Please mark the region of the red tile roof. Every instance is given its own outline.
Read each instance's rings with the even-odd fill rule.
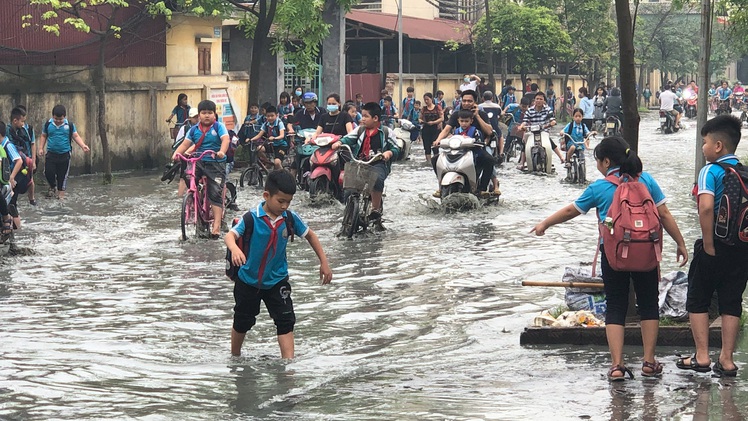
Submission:
[[[413,39],[444,42],[452,40],[462,43],[469,43],[469,24],[466,22],[442,19],[427,19],[403,16],[403,35]],[[388,30],[397,33],[397,15],[384,13],[361,11],[363,10],[353,10],[346,15],[346,19],[372,26]]]

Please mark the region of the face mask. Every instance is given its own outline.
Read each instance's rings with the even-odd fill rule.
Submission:
[[[298,90],[296,91],[295,92],[296,96],[300,96],[299,97],[302,95],[302,91]]]
[[[470,79],[468,78],[464,78],[464,82],[467,83],[471,82],[470,81]]]
[[[337,112],[339,108],[339,106],[337,105],[327,105],[326,109],[327,109],[328,112]]]

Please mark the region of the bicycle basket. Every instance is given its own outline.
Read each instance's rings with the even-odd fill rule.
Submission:
[[[376,183],[378,175],[369,165],[355,162],[352,161],[345,164],[344,171],[345,169],[343,187],[347,190],[354,190],[362,192],[371,192],[375,183]]]

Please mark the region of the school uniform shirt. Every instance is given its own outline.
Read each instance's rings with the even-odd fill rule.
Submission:
[[[584,140],[585,142],[585,136],[589,133],[589,129],[582,123],[578,124],[573,121],[564,126],[563,133],[570,134],[574,141],[577,148],[583,150],[585,149]],[[565,141],[566,141],[567,149],[571,142],[567,137]]]
[[[267,137],[276,137],[280,135],[280,130],[284,129],[282,122],[280,118],[276,118],[276,120],[272,123],[266,121],[262,124],[261,131],[265,132]],[[273,140],[273,146],[283,147],[288,146],[288,142],[284,138],[277,140]]]
[[[581,214],[585,214],[593,208],[597,208],[598,217],[599,221],[604,221],[612,203],[614,194],[617,187],[616,185],[604,179],[598,179],[587,187],[580,197],[572,204]],[[647,188],[657,208],[668,201],[657,183],[647,172],[642,172],[639,179]],[[615,174],[619,176],[619,167],[609,169],[607,175]]]
[[[17,149],[7,136],[2,140],[0,147],[4,148],[10,162],[14,162],[17,160],[21,159],[20,155]]]
[[[206,151],[212,151],[216,152],[220,151],[222,144],[221,137],[229,134],[226,128],[221,122],[215,122],[212,126],[207,129],[205,133],[206,128],[199,123],[191,128],[186,137],[195,145],[199,142],[204,133],[206,134],[200,146],[194,151],[198,155]],[[226,162],[226,157],[220,158],[215,158],[209,155],[203,157],[202,161],[209,162]]]
[[[482,139],[482,135],[479,129],[473,126],[469,126],[468,130],[465,130],[461,127],[457,127],[454,131],[453,135],[459,135],[473,138],[475,143],[481,143]]]
[[[285,218],[294,218],[294,233],[296,237],[303,238],[308,235],[309,229],[299,216],[290,210],[284,211],[283,215],[271,221],[263,207],[266,202],[262,201],[251,213],[254,223],[248,254],[246,262],[238,271],[238,276],[241,281],[256,288],[269,289],[289,276],[286,249],[288,241]],[[244,218],[230,230],[238,237],[243,236],[245,231]],[[261,275],[261,283],[257,281]]]
[[[701,169],[698,177],[697,186],[697,195],[706,194],[714,196],[714,212],[716,217],[719,206],[719,201],[722,196],[724,189],[723,180],[725,175],[725,171],[718,163],[733,165],[737,164],[739,160],[737,156],[733,154],[729,154],[721,157],[713,163],[709,163]]]
[[[188,105],[187,105],[183,107],[179,105],[176,105],[172,111],[172,114],[174,114],[177,120],[177,124],[181,124],[183,123],[188,119],[189,111],[192,108]]]
[[[403,118],[410,119],[410,114],[413,112],[414,108],[415,98],[406,98],[408,97],[402,99],[402,110],[403,112],[401,117]]]
[[[47,151],[56,154],[63,154],[71,152],[72,148],[71,144],[70,131],[72,130],[72,134],[77,133],[75,125],[70,123],[65,118],[62,125],[58,126],[54,123],[54,119],[50,119],[43,127],[43,134],[47,135]]]

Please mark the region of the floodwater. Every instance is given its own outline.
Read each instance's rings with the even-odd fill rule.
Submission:
[[[662,380],[637,379],[612,388],[604,377],[610,363],[606,346],[519,346],[519,335],[538,312],[563,303],[563,289],[520,286],[522,280],[560,280],[564,267],[592,261],[597,234],[592,213],[552,229],[541,239],[527,233],[535,223],[580,195],[581,188],[559,183],[561,178],[524,175],[509,167],[501,170],[503,201],[498,207],[448,216],[427,205],[436,182],[417,145],[412,161],[396,164],[387,184],[385,211],[387,231],[349,241],[336,238],[343,206],[313,206],[299,193],[292,206],[320,236],[335,274],[332,285],[320,286],[316,257],[306,242],[298,241],[288,250],[296,311],[296,360],[281,362],[273,325],[264,309],[246,341],[242,358],[229,356],[229,333],[232,321],[232,284],[224,277],[223,242],[191,239],[180,243],[178,203],[174,185],[161,184],[157,172],[117,175],[114,186],[101,186],[99,176],[73,178],[64,205],[41,197],[39,208],[30,210],[21,200],[25,225],[17,240],[35,254],[6,258],[0,277],[0,419],[72,419],[415,420],[596,420],[745,419],[748,415],[748,334],[741,337],[736,358],[741,368],[737,380],[721,380],[675,369],[675,354],[693,352],[688,348],[658,348],[658,358],[666,365]],[[641,157],[669,198],[669,205],[690,247],[699,233],[694,205],[689,195],[692,186],[695,128],[673,135],[655,134],[656,115],[648,115],[642,126]],[[242,210],[258,205],[260,191],[247,187],[238,194]],[[675,270],[675,245],[668,237],[663,272]],[[626,347],[627,361],[637,374],[641,358],[641,347]],[[590,176],[599,177],[588,158]]]

